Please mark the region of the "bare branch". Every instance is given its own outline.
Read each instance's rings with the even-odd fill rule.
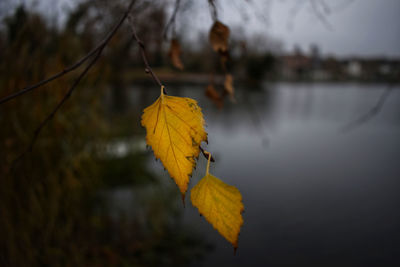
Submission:
[[[323,0],[318,0],[321,2],[319,2],[321,5],[325,14],[329,15],[331,12],[331,7]]]
[[[215,0],[208,0],[210,10],[212,19],[214,20],[212,21],[216,21],[218,20],[218,16],[217,9],[215,4]]]
[[[159,79],[153,71],[149,64],[146,56],[144,43],[141,41],[136,32],[136,30],[133,24],[133,18],[130,14],[128,18],[128,19],[130,23],[129,23],[132,33],[133,36],[139,47],[141,56],[145,66],[145,72],[150,74],[155,82],[156,82],[159,87],[163,86],[163,85]]]
[[[134,0],[132,0],[126,11],[119,21],[114,27],[100,43],[93,49],[74,64],[64,69],[60,72],[52,76],[33,85],[27,87],[17,92],[5,97],[0,100],[0,105],[11,100],[27,93],[52,81],[63,76],[64,75],[78,68],[92,56],[96,54],[100,50],[104,48],[115,34],[127,17],[134,3]]]
[[[204,157],[207,159],[210,157],[210,160],[211,162],[215,162],[215,160],[211,154],[212,153],[210,153],[206,151],[200,146],[199,147]]]
[[[164,93],[167,94],[165,87],[157,76],[152,69],[148,61],[145,51],[145,46],[138,36],[135,28],[133,23],[134,21],[133,17],[129,14],[128,18],[133,37],[137,43],[139,47],[140,52],[143,62],[145,66],[145,72],[151,75],[151,76],[158,86],[163,87]],[[200,145],[199,147],[200,149],[205,158],[208,159],[208,155],[205,154],[204,150]],[[214,160],[211,156],[211,161],[214,162]]]
[[[41,131],[54,116],[64,103],[68,100],[72,93],[76,88],[79,83],[99,58],[105,46],[104,44],[97,53],[82,72],[78,77],[64,96],[61,100],[52,111],[39,125],[35,130],[33,136],[27,149],[22,153],[13,161],[12,166],[15,166],[16,163],[25,156],[25,154],[32,152],[35,143]]]
[[[333,31],[333,27],[326,18],[325,14],[322,13],[319,8],[315,0],[310,0],[311,6],[316,16],[326,28],[328,30]],[[326,7],[323,6],[324,9],[327,10]]]
[[[171,17],[166,26],[164,30],[163,37],[165,41],[167,38],[168,31],[172,24],[173,26],[173,37],[176,33],[175,32],[175,24],[176,16],[178,12],[180,4],[180,0],[176,0],[174,10]]]
[[[67,92],[61,100],[52,111],[39,125],[36,129],[27,149],[18,156],[12,163],[11,168],[13,168],[17,162],[23,158],[26,154],[32,151],[35,143],[39,135],[42,130],[47,124],[53,118],[57,112],[68,99],[76,88],[79,83],[82,79],[97,61],[102,53],[104,49],[120,27],[127,17],[133,5],[134,0],[132,0],[126,11],[119,21],[113,29],[107,36],[93,51],[95,51],[94,53],[90,52],[86,57],[87,57],[81,64],[88,59],[94,54],[94,55],[86,67],[71,86]],[[42,85],[48,82],[42,81]],[[40,85],[33,88],[32,90],[39,87]],[[58,76],[59,78],[66,73]],[[51,79],[54,80],[55,78]]]

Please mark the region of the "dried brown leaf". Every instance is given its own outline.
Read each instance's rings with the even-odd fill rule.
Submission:
[[[214,87],[211,83],[210,85],[208,85],[206,89],[205,94],[210,100],[212,100],[215,105],[220,109],[223,107],[223,98]]]
[[[184,66],[181,60],[181,49],[178,40],[172,38],[170,48],[168,54],[174,67],[178,68],[176,69],[183,70],[184,68]]]
[[[234,90],[233,83],[233,76],[230,74],[226,74],[225,77],[224,85],[225,93],[229,95],[232,102],[235,102]]]
[[[227,52],[228,48],[228,40],[230,32],[229,27],[218,21],[216,21],[211,28],[209,35],[210,42],[214,51],[219,53],[223,53]]]

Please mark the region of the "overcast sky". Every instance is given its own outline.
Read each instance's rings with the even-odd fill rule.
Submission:
[[[325,17],[330,26],[325,25],[315,14],[310,3],[314,0],[216,0],[219,11],[219,19],[232,28],[236,25],[240,25],[246,30],[246,34],[250,35],[255,32],[264,33],[283,42],[286,51],[291,51],[296,43],[304,50],[308,51],[311,44],[317,44],[323,54],[332,54],[338,56],[383,56],[400,58],[400,0],[315,0],[315,2],[326,3],[330,11]],[[184,27],[190,27],[207,32],[212,24],[208,5],[206,0],[190,0],[197,6],[187,13],[190,13],[189,22]],[[73,7],[75,0],[59,0],[55,2],[47,0],[40,0],[39,5],[53,9],[58,5],[58,9],[65,10],[65,6]],[[293,10],[302,2],[306,3],[298,11],[297,15],[293,16]],[[318,5],[320,12],[324,11],[324,5]],[[35,0],[14,0],[21,2],[29,2]],[[266,16],[266,21],[260,18]],[[175,0],[168,0],[173,4]],[[191,32],[196,35],[196,30]],[[182,4],[188,0],[182,0]]]
[[[296,43],[304,50],[308,51],[311,43],[317,44],[324,54],[333,54],[339,56],[377,56],[400,57],[400,0],[324,0],[325,5],[329,6],[330,14],[325,16],[328,26],[323,23],[317,16],[308,0],[256,0],[246,1],[218,0],[220,9],[219,16],[222,21],[230,26],[241,25],[247,30],[247,34],[254,32],[261,32],[283,41],[285,50],[290,51]],[[210,15],[206,12],[196,15],[194,19],[196,24],[200,29],[207,30],[211,22]],[[305,2],[294,18],[293,13],[299,2]],[[263,15],[268,18],[266,22],[259,18]],[[318,5],[319,11],[323,12],[323,5]],[[246,13],[249,19],[245,21]]]

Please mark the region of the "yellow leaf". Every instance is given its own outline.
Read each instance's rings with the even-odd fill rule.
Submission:
[[[156,158],[159,158],[171,176],[175,181],[184,197],[191,174],[196,163],[195,159],[198,157],[200,151],[199,146],[202,141],[207,141],[207,134],[204,129],[204,121],[201,109],[193,99],[182,97],[169,96],[164,94],[162,86],[160,97],[151,105],[144,109],[142,117],[141,123],[146,129],[146,138],[147,144],[151,146],[154,152]]]
[[[208,173],[209,163],[208,161],[206,176],[202,178],[198,184],[191,189],[191,201],[193,206],[197,207],[201,215],[203,215],[210,224],[226,239],[237,249],[238,244],[238,237],[243,221],[241,213],[243,212],[244,208],[242,201],[242,197],[238,189],[223,182],[214,176]]]

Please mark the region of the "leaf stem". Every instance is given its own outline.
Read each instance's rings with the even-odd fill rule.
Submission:
[[[137,43],[139,47],[139,49],[143,62],[145,66],[145,72],[151,75],[152,79],[161,87],[161,96],[167,95],[167,93],[164,86],[161,82],[157,75],[155,74],[150,65],[147,58],[145,51],[145,46],[143,42],[142,42],[137,34],[136,30],[134,26],[134,19],[132,15],[129,15],[128,17],[129,23],[130,21],[129,25],[131,29],[133,37]],[[207,158],[207,156],[204,152],[204,150],[200,145],[199,147],[204,156]],[[214,160],[210,153],[209,152],[209,157],[211,157],[211,161],[214,162]]]
[[[206,151],[204,151],[208,154],[208,158],[206,170],[206,175],[210,174],[209,173],[209,169],[211,157],[211,153]]]

